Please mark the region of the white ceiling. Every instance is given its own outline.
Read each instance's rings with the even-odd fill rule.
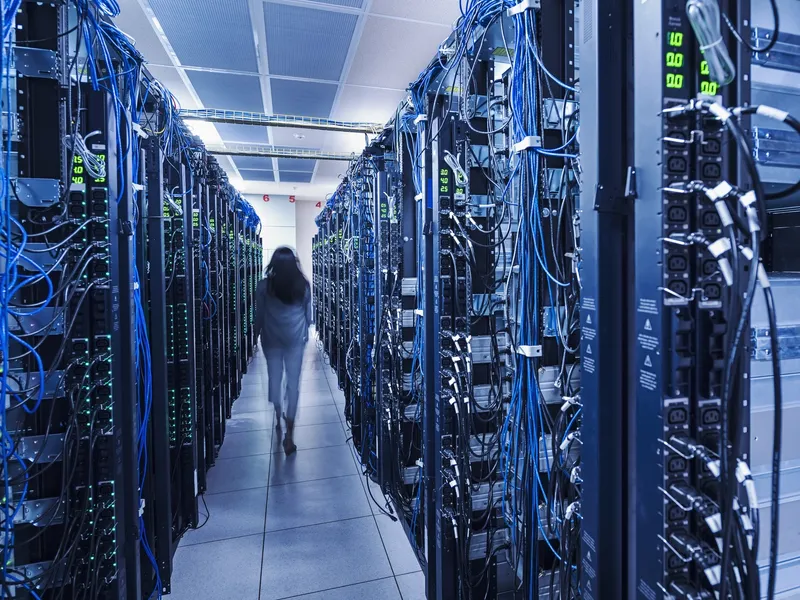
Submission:
[[[405,95],[405,89],[431,59],[459,15],[459,0],[119,0],[122,11],[116,23],[135,39],[152,72],[171,90],[184,108],[213,108],[324,117],[345,121],[386,122]],[[341,161],[309,161],[220,157],[220,162],[241,192],[259,194],[292,194],[304,199],[321,199],[334,190],[348,163]],[[364,134],[355,134],[203,123],[197,132],[210,144],[224,142],[257,142],[279,146],[349,153],[361,151],[366,141]]]

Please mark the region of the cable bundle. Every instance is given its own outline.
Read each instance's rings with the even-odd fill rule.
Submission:
[[[736,76],[736,71],[722,37],[720,21],[720,12],[718,0],[688,0],[686,6],[686,13],[700,45],[700,49],[709,65],[709,75],[711,79],[720,85],[726,85],[732,82]]]

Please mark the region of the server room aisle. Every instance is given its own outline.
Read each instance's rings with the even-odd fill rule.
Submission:
[[[209,490],[205,497],[211,516],[203,527],[186,535],[176,553],[171,600],[274,600],[297,597],[306,600],[424,600],[424,576],[400,525],[382,514],[369,497],[347,438],[343,414],[344,397],[312,338],[306,353],[295,439],[299,452],[286,458],[274,429],[274,414],[267,400],[267,373],[262,352],[258,351],[245,378],[242,395],[234,404],[234,414],[216,466],[209,472]]]

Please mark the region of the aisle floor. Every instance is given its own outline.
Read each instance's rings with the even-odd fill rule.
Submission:
[[[308,600],[425,600],[423,574],[400,525],[384,515],[368,495],[367,484],[354,457],[343,415],[344,397],[313,340],[306,350],[295,439],[299,452],[286,458],[274,428],[274,413],[267,400],[267,371],[262,352],[255,356],[243,383],[243,392],[234,405],[233,415],[216,465],[210,472],[205,498],[211,516],[203,527],[185,535],[175,555],[171,600],[275,600],[293,598]]]

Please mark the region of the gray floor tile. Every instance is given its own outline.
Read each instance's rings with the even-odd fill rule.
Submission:
[[[274,531],[369,516],[371,514],[364,491],[358,479],[359,475],[340,477],[270,487],[266,526],[267,531]]]
[[[425,580],[424,573],[420,572],[398,576],[396,579],[399,587],[401,594],[403,600],[426,600],[425,585]]]
[[[271,470],[271,478],[270,485],[276,485],[348,475],[358,474],[349,450],[346,446],[338,446],[328,448],[299,450],[288,458],[280,454],[275,454]]]
[[[215,466],[208,473],[208,493],[213,494],[262,487],[266,484],[269,473],[271,454],[218,460]]]
[[[326,405],[310,406],[306,406],[300,405],[298,409],[296,420],[298,425],[313,425],[327,423],[340,423],[340,408],[332,403]]]
[[[257,489],[207,495],[205,499],[211,516],[202,528],[188,531],[180,545],[191,545],[263,533],[265,525],[265,512],[267,501],[267,487]],[[205,507],[201,500],[200,510],[205,512]],[[201,524],[205,517],[201,517]]]
[[[393,521],[387,516],[383,514],[376,514],[375,518],[395,576],[420,571],[420,565],[402,526],[399,521]],[[370,499],[371,507],[375,506]]]
[[[274,434],[274,428],[269,429],[237,433],[227,433],[221,448],[219,452],[218,459],[228,459],[270,453]]]
[[[339,423],[329,423],[325,424],[297,426],[294,433],[294,441],[299,449],[313,449],[344,445],[346,440],[344,433]],[[274,436],[272,447],[272,452],[283,452],[282,445],[282,437],[278,436]]]
[[[293,597],[292,600],[401,600],[395,578],[390,578],[349,586],[327,590],[321,592],[298,596]]]
[[[175,558],[170,600],[213,600],[226,599],[257,600],[259,593],[260,560],[262,552],[263,534],[248,537],[178,548]]]
[[[300,407],[311,406],[332,405],[334,402],[332,394],[328,391],[316,391],[302,392],[300,393],[298,402]]]
[[[256,395],[242,396],[235,401],[232,408],[232,411],[234,415],[251,412],[261,412],[273,410],[271,405],[269,403],[266,390]]]
[[[261,600],[273,600],[340,587],[387,577],[392,573],[373,519],[370,517],[270,533],[265,536]],[[285,570],[290,566],[291,572]]]
[[[265,412],[243,413],[239,413],[227,422],[226,433],[238,433],[250,431],[269,429],[273,427],[274,411],[263,411]]]
[[[300,385],[300,393],[321,392],[330,392],[330,387],[325,379],[313,379],[311,380],[301,380]]]
[[[326,379],[326,376],[323,370],[318,370],[313,371],[303,372],[301,376],[301,381],[322,380]]]

